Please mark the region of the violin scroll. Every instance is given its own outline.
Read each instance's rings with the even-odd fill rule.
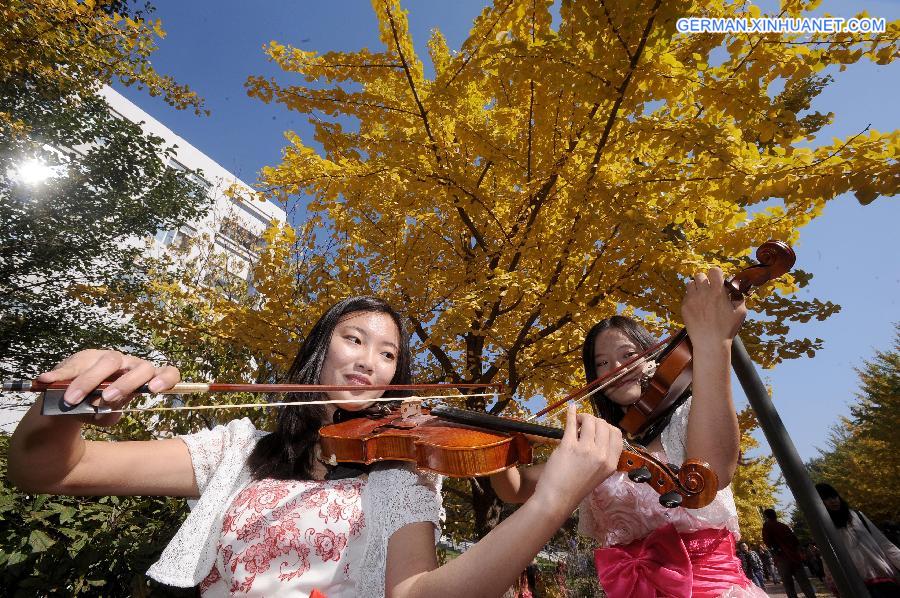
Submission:
[[[718,479],[716,474],[706,463],[694,459],[688,460],[680,467],[662,463],[648,453],[631,445],[622,454],[617,469],[628,473],[629,478],[636,483],[647,483],[660,495],[659,500],[662,505],[668,508],[682,506],[688,508],[700,508],[710,504],[715,497],[718,490]]]
[[[793,266],[796,260],[796,255],[792,248],[784,242],[775,240],[769,240],[761,245],[757,250],[756,257],[759,263],[743,270],[726,283],[733,300],[740,300],[754,287],[760,286],[788,272]]]

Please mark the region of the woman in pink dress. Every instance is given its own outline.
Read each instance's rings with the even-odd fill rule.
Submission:
[[[402,319],[388,304],[371,297],[356,297],[339,302],[323,315],[308,335],[287,377],[292,383],[359,385],[359,390],[302,395],[294,398],[322,403],[282,408],[274,432],[258,431],[247,418],[177,438],[130,442],[95,442],[82,439],[81,424],[113,425],[122,414],[110,414],[90,419],[41,415],[41,400],[24,416],[11,441],[8,475],[21,490],[76,495],[165,495],[198,498],[192,511],[148,574],[162,583],[183,587],[198,586],[203,596],[297,596],[334,597],[501,596],[591,489],[614,470],[621,450],[621,433],[593,416],[578,416],[570,410],[564,439],[547,462],[553,467],[528,503],[457,559],[438,567],[435,549],[441,522],[440,478],[394,462],[358,469],[330,465],[319,453],[318,430],[325,423],[375,410],[381,391],[366,390],[367,386],[409,383],[411,357]],[[106,378],[121,374],[103,393],[102,404],[117,410],[127,405],[134,390],[146,383],[154,392],[170,388],[181,379],[178,371],[113,351],[86,350],[75,355],[38,379],[47,382],[72,379],[64,399],[74,405]],[[350,399],[363,402],[335,404],[326,401]]]
[[[646,485],[632,483],[624,472],[616,472],[599,484],[579,505],[579,530],[599,543],[595,559],[599,581],[610,598],[654,598],[658,596],[685,598],[740,597],[767,596],[747,579],[735,554],[735,543],[739,536],[737,514],[730,484],[738,461],[739,431],[730,389],[730,350],[732,340],[747,313],[743,303],[732,302],[725,290],[722,272],[715,267],[707,275],[699,274],[687,286],[681,312],[693,346],[693,396],[683,395],[668,413],[636,440],[664,462],[679,464],[689,457],[706,461],[717,474],[720,488],[713,502],[702,509],[666,508],[660,505],[658,494]],[[654,344],[654,338],[631,318],[616,316],[599,322],[587,333],[583,348],[583,361],[588,382],[604,375]],[[595,413],[615,426],[622,419],[624,408],[640,398],[643,372],[637,371],[615,386],[593,396]],[[526,501],[553,465],[549,463],[498,473],[491,479],[500,498],[510,502]]]

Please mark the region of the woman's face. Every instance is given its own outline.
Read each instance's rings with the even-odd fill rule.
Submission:
[[[641,352],[636,343],[620,330],[615,328],[607,328],[596,337],[594,345],[594,358],[598,377],[602,377]],[[616,404],[623,406],[631,405],[639,399],[642,391],[640,380],[642,373],[642,368],[635,368],[633,372],[629,373],[609,387],[604,390],[605,395]]]
[[[830,497],[828,498],[822,499],[827,509],[831,511],[838,511],[840,508],[840,498],[836,497]]]
[[[336,406],[349,411],[358,411],[370,406],[373,400],[379,398],[384,391],[365,391],[366,386],[390,384],[396,371],[400,347],[400,333],[394,321],[387,313],[365,311],[349,313],[342,317],[333,331],[328,350],[321,370],[320,383],[324,385],[359,385],[359,390],[332,392],[327,393],[330,400],[365,399],[369,402],[355,403],[341,403]]]

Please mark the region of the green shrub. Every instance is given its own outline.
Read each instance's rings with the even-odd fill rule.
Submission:
[[[20,492],[10,484],[6,476],[9,435],[0,434],[0,589],[4,596],[156,596],[194,596],[194,589],[182,590],[158,585],[144,574],[177,530],[188,512],[184,499],[156,497],[76,497],[28,494]]]

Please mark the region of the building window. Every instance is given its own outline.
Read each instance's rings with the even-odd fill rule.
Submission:
[[[197,231],[192,227],[185,225],[179,229],[169,230],[162,230],[157,233],[155,237],[158,242],[165,246],[174,248],[178,250],[184,250],[188,249],[192,238],[196,235]]]
[[[219,230],[220,235],[224,236],[249,252],[255,253],[262,244],[262,238],[248,230],[238,219],[230,216],[225,218],[222,223]]]

